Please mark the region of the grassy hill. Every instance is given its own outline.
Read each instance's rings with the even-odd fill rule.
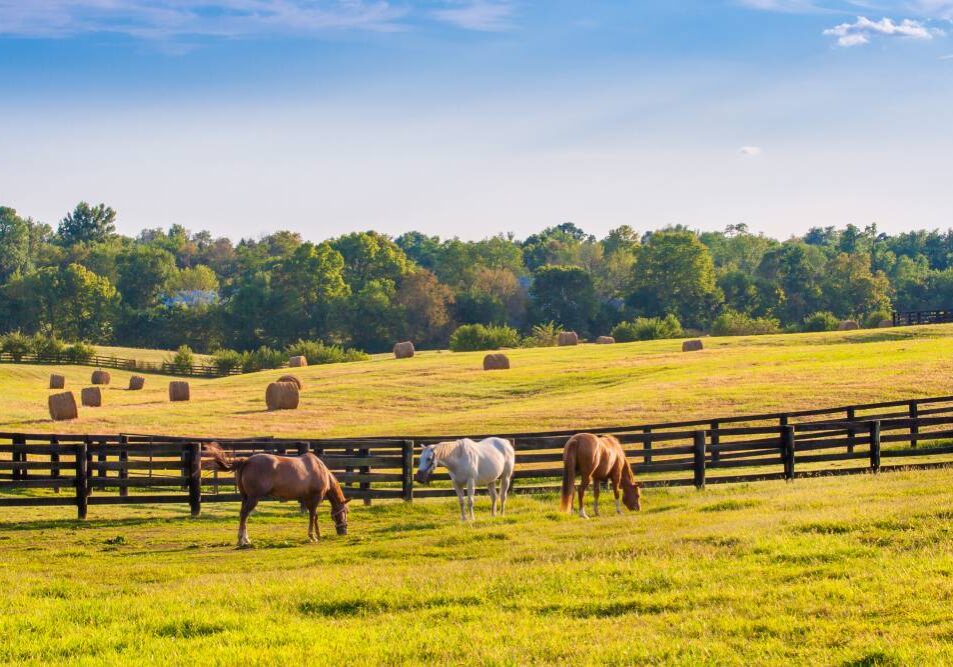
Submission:
[[[368,361],[295,369],[305,386],[299,411],[266,412],[263,397],[266,385],[288,370],[276,370],[218,379],[192,380],[192,402],[170,404],[167,399],[168,376],[149,376],[143,392],[125,391],[130,373],[115,371],[102,408],[81,410],[80,420],[53,424],[46,411],[47,377],[56,367],[0,364],[0,390],[6,398],[0,421],[0,430],[35,432],[125,432],[223,436],[278,435],[309,437],[356,435],[429,434],[578,428],[815,407],[953,393],[953,325],[850,332],[706,339],[703,352],[681,353],[679,341],[657,341],[606,346],[584,345],[573,348],[540,348],[509,351],[513,368],[508,371],[482,372],[482,353],[425,352],[408,361],[379,356]],[[92,368],[63,366],[68,388],[76,390],[88,383]]]

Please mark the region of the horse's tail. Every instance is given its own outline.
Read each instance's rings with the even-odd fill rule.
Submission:
[[[567,443],[564,449],[563,456],[564,467],[562,484],[561,503],[560,505],[561,511],[569,511],[572,507],[576,469],[577,441],[574,435]]]
[[[239,470],[248,459],[244,457],[235,457],[224,450],[216,442],[207,443],[202,446],[202,468],[207,470],[226,471],[230,471]]]

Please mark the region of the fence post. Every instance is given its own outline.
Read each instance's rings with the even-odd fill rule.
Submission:
[[[370,482],[363,481],[359,483],[359,488],[363,491],[370,491],[371,486]],[[358,450],[361,457],[370,457],[370,452],[368,448],[362,448]],[[362,466],[358,469],[360,474],[370,474],[370,466]],[[366,506],[371,506],[372,501],[368,494],[363,498],[363,504]]]
[[[880,468],[881,458],[881,423],[880,420],[869,422],[870,450],[869,448],[870,458],[870,465],[872,472],[878,472]]]
[[[643,439],[643,448],[646,452],[643,458],[643,462],[646,464],[651,464],[652,462],[651,449],[652,451],[652,441],[648,438]],[[647,435],[651,435],[652,429],[647,427],[642,430]]]
[[[50,452],[51,472],[51,477],[55,478],[59,478],[61,475],[59,464],[60,460],[59,445],[59,440],[55,435],[50,437],[51,454]],[[57,485],[54,489],[54,493],[59,493],[61,488]]]
[[[129,479],[128,462],[128,437],[121,434],[119,445],[119,459],[120,467],[118,475],[120,481],[119,492],[120,497],[128,497],[128,487],[125,483]]]
[[[200,515],[201,509],[201,444],[196,442],[186,444],[184,450],[187,451],[188,469],[188,479],[189,501],[192,517],[196,517]]]
[[[402,486],[403,500],[406,502],[412,502],[413,498],[413,464],[414,442],[410,440],[404,440],[402,443]]]
[[[856,429],[849,425],[847,435],[847,453],[853,453],[856,443]],[[856,417],[855,407],[849,407],[847,410],[847,421],[851,423],[855,421]]]
[[[781,434],[782,454],[784,466],[784,475],[786,480],[790,481],[794,479],[795,451],[795,430],[793,426],[788,425],[781,428]]]
[[[701,430],[694,432],[693,454],[694,452],[694,484],[697,490],[705,489],[705,464],[706,450],[705,431]]]
[[[97,462],[103,464],[107,462],[108,451],[107,448],[107,443],[104,439],[99,442],[100,449],[98,453]],[[107,477],[107,471],[105,465],[100,465],[98,471],[98,476],[103,478]]]
[[[917,436],[919,432],[919,425],[915,422],[918,418],[918,401],[914,400],[909,402],[909,417],[911,421],[910,428],[910,442],[911,448],[916,448],[918,445],[918,440]]]
[[[76,499],[78,519],[83,520],[87,517],[88,499],[87,470],[87,463],[88,447],[85,441],[76,445],[75,465],[76,489]]]
[[[13,449],[12,460],[14,464],[12,472],[13,481],[27,478],[26,467],[15,466],[16,463],[26,461],[26,453],[21,447],[25,448],[25,438],[21,435],[15,435],[12,440]]]
[[[711,453],[711,464],[717,464],[720,457],[719,445],[720,443],[720,435],[718,431],[720,424],[716,419],[711,422],[711,433],[710,437]]]

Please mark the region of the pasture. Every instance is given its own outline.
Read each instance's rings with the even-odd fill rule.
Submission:
[[[953,592],[953,468],[722,486],[646,489],[641,513],[605,514],[587,521],[559,512],[555,495],[511,496],[505,517],[489,518],[488,498],[478,498],[474,524],[460,524],[456,498],[353,504],[348,536],[336,537],[326,504],[320,508],[321,543],[307,543],[307,522],[294,503],[263,503],[248,523],[255,549],[234,550],[238,504],[210,504],[194,519],[186,506],[98,506],[85,523],[64,518],[64,508],[4,508],[0,514],[0,577],[4,613],[0,615],[0,663],[275,664],[387,664],[408,663],[791,664],[885,665],[953,662],[953,623],[948,612]],[[8,403],[0,421],[2,431],[311,436],[424,434],[584,427],[827,406],[952,393],[953,326],[708,340],[704,352],[682,354],[679,341],[509,351],[513,371],[482,372],[482,353],[425,353],[401,362],[380,356],[367,362],[295,369],[305,384],[300,411],[265,413],[264,386],[281,370],[212,380],[194,380],[191,403],[167,403],[167,377],[149,375],[144,392],[125,392],[128,374],[116,371],[103,408],[84,410],[79,421],[54,424],[45,417],[47,366],[0,365],[0,384]],[[92,368],[66,367],[68,389],[84,386]]]
[[[52,519],[49,509],[5,509],[0,523],[0,573],[5,613],[0,616],[0,660],[6,663],[269,664],[388,664],[431,661],[490,664],[573,663],[620,664],[840,664],[851,665],[936,664],[953,660],[953,623],[948,612],[953,589],[953,470],[938,470],[711,488],[701,493],[688,489],[649,490],[642,513],[583,520],[556,512],[557,497],[514,497],[505,518],[489,519],[486,497],[478,500],[476,524],[461,526],[455,500],[356,506],[351,512],[351,535],[336,538],[324,506],[319,520],[325,537],[317,546],[305,542],[306,521],[291,503],[265,505],[249,522],[256,549],[234,550],[237,505],[213,507],[194,520],[180,507],[103,507],[87,523]]]
[[[512,370],[483,372],[483,353],[423,352],[411,359],[397,360],[385,354],[363,362],[293,369],[305,384],[298,411],[267,412],[263,399],[267,384],[290,371],[283,369],[217,379],[191,379],[192,401],[169,405],[167,376],[148,375],[144,391],[127,392],[129,372],[115,371],[102,408],[81,410],[80,420],[55,424],[49,421],[46,406],[48,373],[65,372],[69,389],[87,385],[92,368],[0,364],[0,391],[5,398],[0,431],[99,433],[160,433],[176,435],[327,437],[569,429],[809,408],[949,394],[953,375],[953,324],[866,331],[705,339],[706,350],[682,354],[680,340],[510,350]]]

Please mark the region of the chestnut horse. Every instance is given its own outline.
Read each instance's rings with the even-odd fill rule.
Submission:
[[[222,471],[234,471],[237,486],[242,498],[242,503],[238,536],[238,548],[252,546],[247,531],[247,518],[261,498],[268,496],[284,500],[298,500],[310,513],[308,536],[311,542],[315,542],[321,537],[317,519],[317,507],[326,497],[332,506],[331,517],[335,522],[337,535],[347,535],[348,501],[334,476],[317,456],[310,452],[299,457],[289,457],[260,453],[247,457],[234,457],[227,453],[216,443],[210,443],[203,446],[203,468]]]
[[[608,480],[612,486],[615,497],[617,513],[621,514],[620,497],[620,486],[622,490],[622,502],[628,509],[633,511],[641,509],[641,485],[636,481],[623,449],[618,439],[610,435],[599,436],[588,433],[580,433],[571,437],[565,445],[563,455],[564,466],[561,501],[561,511],[572,511],[575,480],[576,473],[580,473],[581,479],[578,491],[579,501],[579,517],[588,518],[584,506],[584,496],[587,486],[593,482],[594,508],[594,515],[599,516],[599,502],[600,482]]]

